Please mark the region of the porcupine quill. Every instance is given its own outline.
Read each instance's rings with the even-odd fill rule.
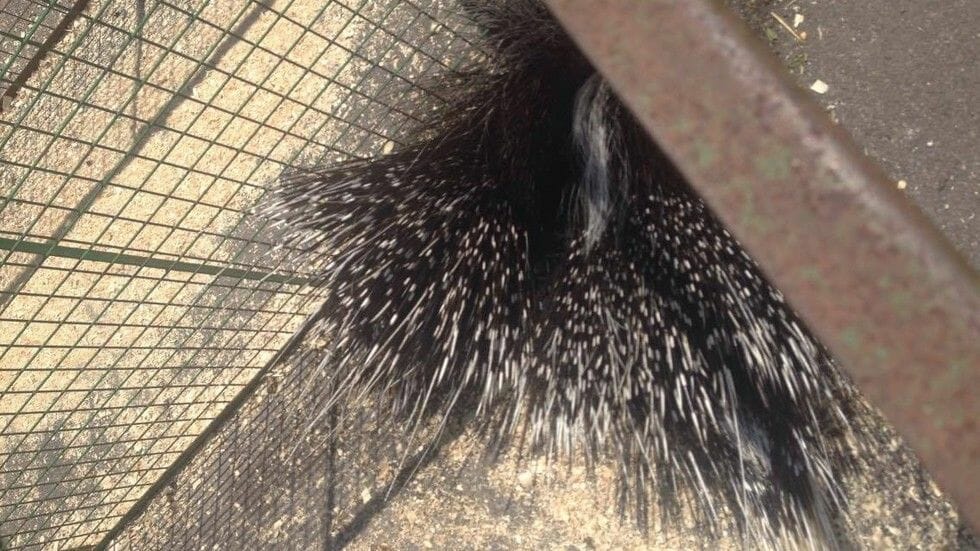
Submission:
[[[719,223],[537,0],[463,1],[463,10],[480,30],[487,56],[468,68],[442,75],[436,114],[419,127],[409,144],[387,155],[291,173],[263,209],[284,228],[283,245],[298,252],[327,296],[312,331],[343,353],[333,368],[337,383],[333,403],[365,395],[380,395],[391,407],[391,420],[448,416],[464,394],[476,394],[476,422],[493,450],[522,438],[534,452],[594,462],[612,460],[619,466],[621,497],[635,506],[642,524],[650,502],[664,519],[676,519],[686,507],[709,535],[716,532],[722,507],[744,540],[773,546],[789,540],[803,547],[837,547],[843,540],[830,525],[846,514],[846,500],[838,481],[854,452],[845,444],[852,391],[821,348],[731,235]]]

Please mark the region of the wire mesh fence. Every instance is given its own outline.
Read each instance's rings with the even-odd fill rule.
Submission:
[[[39,2],[35,0],[4,0],[0,5],[0,53],[3,59],[3,69],[0,73],[0,112],[8,108],[11,100],[16,96],[18,91],[36,70],[40,61],[63,36],[66,30],[88,2],[79,2],[72,6],[55,2]]]
[[[175,462],[226,407],[270,361],[316,303],[301,269],[272,247],[271,231],[250,211],[285,167],[328,162],[383,150],[415,117],[399,98],[425,91],[424,77],[432,67],[454,64],[466,49],[465,38],[452,28],[453,10],[439,2],[342,0],[332,1],[57,1],[11,0],[0,4],[0,198],[0,548],[74,548],[98,545],[119,522]],[[261,455],[257,449],[239,447],[236,456]],[[192,503],[200,515],[214,504]]]

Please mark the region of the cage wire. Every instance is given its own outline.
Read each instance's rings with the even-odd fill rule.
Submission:
[[[8,109],[11,100],[27,79],[36,69],[37,64],[47,50],[63,36],[65,30],[77,15],[77,10],[53,2],[43,3],[30,0],[4,0],[0,5],[0,55],[3,59],[4,69],[0,74],[0,111]]]
[[[352,537],[356,529],[338,530],[330,519],[346,487],[334,483],[336,450],[324,442],[308,441],[300,453],[286,449],[316,411],[317,374],[268,364],[318,302],[301,269],[272,247],[274,233],[251,210],[284,168],[370,155],[393,145],[416,114],[399,106],[414,93],[427,93],[425,76],[435,67],[455,66],[469,46],[459,16],[447,2],[424,0],[79,1],[0,0],[0,413],[0,549],[252,547],[260,541],[304,548]]]

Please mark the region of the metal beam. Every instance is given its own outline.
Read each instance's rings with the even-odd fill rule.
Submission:
[[[980,414],[980,278],[853,142],[792,82],[770,53],[719,3],[707,0],[546,0],[552,11],[697,191],[750,252],[820,339],[829,347],[858,386],[906,438],[973,527],[980,527],[980,432],[977,425]]]
[[[296,285],[307,285],[310,281],[305,277],[251,270],[245,270],[212,263],[190,262],[117,252],[111,252],[97,249],[59,245],[57,241],[36,242],[24,239],[13,239],[0,237],[0,250],[40,255],[40,259],[35,266],[40,266],[42,261],[49,257],[59,257],[140,267],[218,276],[243,280],[254,280],[262,282]],[[0,295],[16,296],[16,291],[0,290]],[[25,267],[35,267],[31,265],[21,265]]]

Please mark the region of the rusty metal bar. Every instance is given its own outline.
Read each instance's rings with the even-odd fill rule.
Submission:
[[[974,528],[980,526],[980,430],[980,398],[976,393],[980,372],[980,278],[881,172],[788,78],[770,54],[718,3],[708,0],[547,0],[550,8],[678,167],[724,222],[733,231],[824,343],[830,347],[859,387],[907,439]]]

